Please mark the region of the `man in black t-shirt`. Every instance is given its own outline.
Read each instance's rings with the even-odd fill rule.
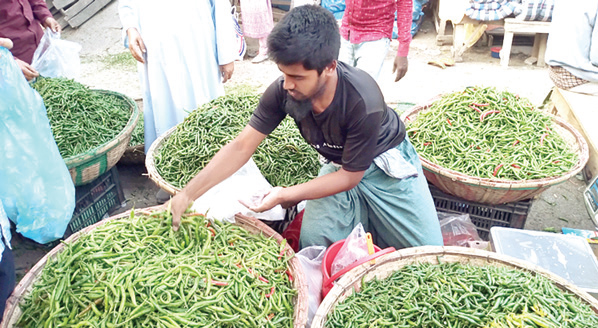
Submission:
[[[294,119],[304,139],[329,162],[322,167],[318,177],[308,182],[287,188],[274,187],[260,204],[249,209],[259,213],[279,205],[288,207],[307,199],[300,239],[300,248],[316,244],[326,246],[347,236],[360,221],[366,230],[372,232],[375,243],[381,247],[393,246],[397,248],[426,245],[442,245],[442,238],[435,208],[417,154],[405,135],[405,127],[396,113],[385,104],[383,96],[375,81],[365,72],[337,61],[341,37],[335,19],[328,11],[318,6],[305,5],[294,8],[275,26],[268,39],[269,57],[277,64],[283,75],[269,86],[263,95],[249,123],[237,137],[218,152],[210,162],[170,203],[174,229],[178,229],[181,215],[191,202],[234,173],[247,162],[261,142],[288,114]]]

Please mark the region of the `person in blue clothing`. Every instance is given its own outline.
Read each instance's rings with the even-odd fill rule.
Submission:
[[[248,207],[255,212],[261,212],[279,205],[289,207],[307,199],[300,239],[300,248],[315,245],[327,246],[346,237],[360,222],[372,235],[377,246],[401,248],[415,246],[443,244],[437,213],[418,157],[406,134],[405,126],[396,112],[386,105],[382,93],[374,79],[367,73],[337,60],[340,46],[340,36],[338,26],[332,14],[320,6],[306,5],[293,8],[274,28],[268,39],[269,55],[282,73],[265,91],[247,126],[235,139],[221,149],[214,157],[169,203],[173,218],[173,228],[178,229],[181,215],[192,202],[211,188],[231,175],[247,162],[259,145],[282,121],[287,115],[293,118],[302,136],[328,163],[322,166],[318,177],[308,182],[285,188],[276,186],[257,204]]]

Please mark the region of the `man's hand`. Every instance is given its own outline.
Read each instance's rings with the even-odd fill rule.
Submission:
[[[184,191],[181,191],[171,198],[170,202],[168,203],[167,208],[169,208],[172,215],[172,222],[173,230],[176,231],[179,229],[182,214],[186,211],[189,206],[193,201],[193,199],[190,199]]]
[[[129,41],[129,49],[132,55],[137,61],[141,63],[145,63],[142,55],[146,52],[146,48],[140,34],[136,28],[130,28],[127,30],[127,34]]]
[[[13,43],[11,39],[5,38],[1,38],[0,36],[0,46],[4,47],[8,49],[11,49],[13,47]]]
[[[27,80],[29,81],[38,76],[39,76],[39,74],[32,66],[25,62],[17,58],[15,58],[16,61]]]
[[[48,27],[53,31],[59,33],[57,32],[61,32],[61,27],[57,21],[52,17],[48,17],[44,22],[44,27],[48,28]]]
[[[222,76],[222,82],[224,83],[228,81],[232,76],[234,69],[234,62],[232,62],[224,65],[220,65],[220,69]]]
[[[285,209],[292,206],[298,202],[285,202],[283,196],[282,198],[283,187],[274,187],[264,194],[259,196],[260,200],[253,204],[245,200],[239,200],[240,203],[252,211],[258,213],[266,211],[271,209],[280,204]]]
[[[396,82],[403,78],[405,75],[408,69],[408,61],[407,57],[404,57],[396,56],[393,65],[393,71],[391,72],[395,73],[396,71],[396,75],[395,82]]]

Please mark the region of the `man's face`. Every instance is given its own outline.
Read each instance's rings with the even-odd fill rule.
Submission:
[[[301,101],[311,99],[319,95],[323,91],[325,82],[324,75],[322,74],[318,74],[317,70],[306,70],[301,63],[290,65],[287,66],[279,64],[278,66],[279,70],[283,73],[284,79],[283,87],[294,100]]]

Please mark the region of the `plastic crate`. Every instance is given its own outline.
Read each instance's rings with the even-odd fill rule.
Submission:
[[[76,206],[71,220],[68,225],[64,238],[107,217],[116,209],[122,206],[125,200],[124,194],[119,179],[118,171],[115,165],[108,171],[90,183],[76,188]]]
[[[488,241],[489,237],[490,228],[496,226],[516,228],[520,229],[524,227],[532,201],[527,200],[500,205],[490,205],[471,202],[445,193],[433,185],[429,184],[430,189],[435,205],[437,211],[441,211],[446,213],[465,214],[469,214],[471,220],[476,227],[479,235],[483,240]]]

